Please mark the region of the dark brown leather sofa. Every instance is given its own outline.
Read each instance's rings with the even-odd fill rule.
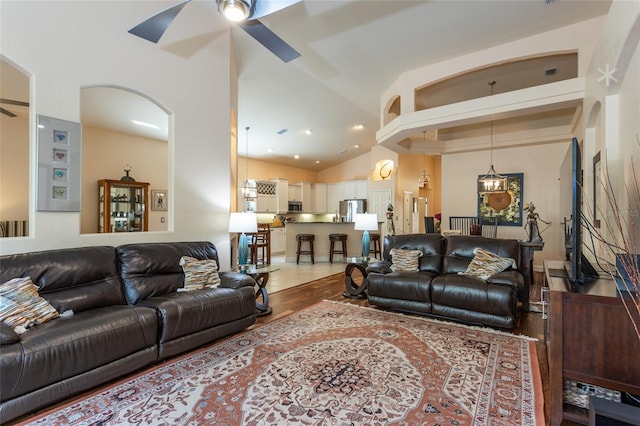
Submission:
[[[489,277],[486,281],[459,273],[464,272],[474,256],[474,249],[479,247],[503,257],[513,258],[520,269],[520,248],[517,240],[485,238],[478,236],[451,236],[444,238],[438,234],[411,234],[409,235],[388,236],[384,238],[383,259],[370,265],[367,270],[368,292],[368,303],[397,310],[449,319],[471,324],[483,325],[505,329],[513,329],[516,325],[518,293],[524,286],[524,276],[517,270],[509,269]],[[391,271],[391,253],[392,248],[403,249],[422,250],[419,271]]]
[[[39,289],[39,294],[60,312],[73,311],[73,316],[57,318],[29,329],[25,334],[17,335],[4,322],[0,324],[0,424],[47,406],[178,353],[187,351],[222,337],[238,332],[255,323],[255,281],[249,276],[232,272],[220,272],[221,286],[185,292],[176,291],[185,283],[179,260],[181,256],[219,260],[215,246],[208,242],[132,244],[118,247],[97,246],[27,253],[0,257],[0,283],[14,278],[30,276]]]

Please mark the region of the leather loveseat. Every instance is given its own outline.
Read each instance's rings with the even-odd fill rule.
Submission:
[[[28,276],[38,288],[38,294],[49,302],[62,316],[30,328],[20,336],[4,323],[0,323],[0,424],[19,416],[42,408],[166,358],[240,331],[255,323],[255,281],[249,276],[232,272],[219,272],[221,283],[217,288],[206,288],[190,291],[178,291],[184,284],[184,274],[179,263],[182,256],[219,261],[216,249],[210,242],[132,244],[117,247],[97,246],[27,253],[0,257],[0,282]]]
[[[371,264],[367,269],[368,303],[395,310],[450,319],[471,324],[483,325],[505,329],[513,329],[516,325],[518,294],[524,287],[524,278],[520,270],[520,248],[517,240],[485,238],[478,236],[451,236],[444,238],[439,234],[412,234],[384,237],[383,260]],[[496,273],[485,280],[464,274],[475,255],[475,248],[481,248],[502,257],[514,259],[517,269],[509,268],[505,271]],[[391,252],[393,248],[407,250],[421,250],[418,271],[391,271],[392,259]]]

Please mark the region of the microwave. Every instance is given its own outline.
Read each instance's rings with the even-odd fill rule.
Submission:
[[[288,204],[288,211],[289,213],[302,212],[302,202],[296,201],[289,201]]]

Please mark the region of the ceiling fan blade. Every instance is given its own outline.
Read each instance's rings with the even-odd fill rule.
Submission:
[[[298,3],[303,0],[255,0],[254,5],[254,9],[249,19],[258,19],[272,13],[276,12],[292,5]]]
[[[239,24],[240,27],[269,50],[286,63],[301,56],[301,54],[294,49],[269,29],[257,20],[253,20]]]
[[[0,107],[0,113],[8,116],[12,118],[17,116],[13,113],[12,112],[7,110],[4,108]]]
[[[0,103],[14,105],[18,106],[29,107],[29,103],[27,102],[20,101],[9,99],[4,98],[0,98]]]
[[[146,20],[129,30],[128,32],[132,34],[154,43],[157,43],[168,28],[174,19],[184,6],[192,0],[184,0],[180,3],[168,8]]]

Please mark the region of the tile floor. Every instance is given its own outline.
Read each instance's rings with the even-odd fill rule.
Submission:
[[[344,272],[346,265],[341,259],[335,260],[333,264],[326,262],[317,262],[313,265],[308,261],[301,261],[298,265],[294,262],[285,262],[284,255],[279,256],[272,256],[271,264],[280,268],[279,270],[269,274],[269,280],[267,286],[269,294],[338,273]]]

